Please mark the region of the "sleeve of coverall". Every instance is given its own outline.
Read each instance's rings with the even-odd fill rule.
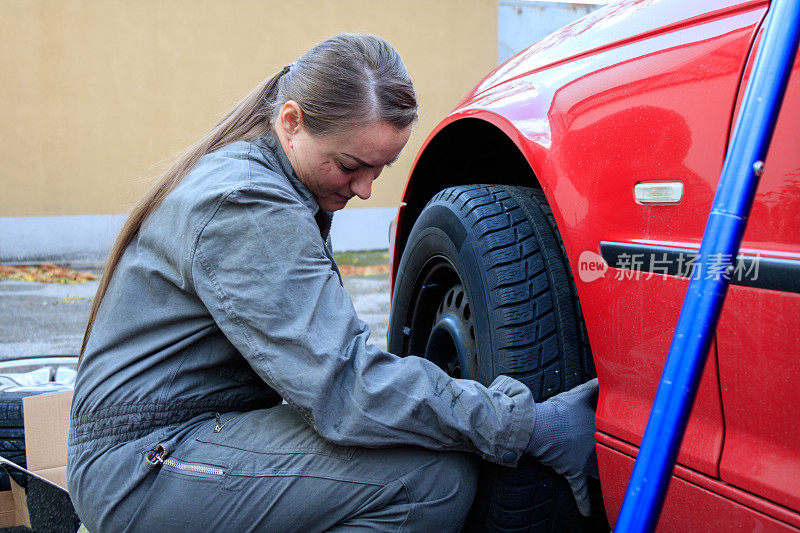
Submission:
[[[528,387],[509,377],[501,376],[488,388],[475,381],[451,378],[434,364],[419,357],[400,358],[368,344],[370,328],[358,318],[351,301],[325,253],[322,239],[309,209],[301,203],[287,183],[286,188],[250,186],[236,190],[227,197],[199,235],[191,265],[194,288],[225,335],[261,377],[314,427],[322,437],[337,444],[373,447],[408,444],[435,449],[474,450],[486,459],[506,465],[516,464],[530,437],[534,419],[534,403]]]

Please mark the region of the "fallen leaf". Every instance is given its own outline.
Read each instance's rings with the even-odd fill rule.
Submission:
[[[39,265],[0,265],[0,280],[5,279],[24,281],[32,281],[44,283],[75,284],[98,279],[98,276],[88,271],[78,271],[65,267],[46,263]]]
[[[384,275],[389,273],[389,264],[380,264],[378,265],[365,266],[345,265],[339,266],[340,273],[344,276],[361,276]]]

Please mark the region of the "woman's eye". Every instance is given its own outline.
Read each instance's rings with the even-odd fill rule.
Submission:
[[[338,165],[342,171],[346,173],[350,173],[355,172],[358,168],[359,167],[354,168],[348,167],[341,163],[338,163]]]

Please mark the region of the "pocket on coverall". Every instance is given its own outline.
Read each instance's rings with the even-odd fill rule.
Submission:
[[[309,454],[322,455],[349,461],[358,449],[357,447],[335,445],[323,439],[290,406],[283,404],[271,408],[241,413],[231,413],[221,414],[213,424],[204,426],[194,437],[197,442],[216,445],[245,452],[269,455],[296,455]]]

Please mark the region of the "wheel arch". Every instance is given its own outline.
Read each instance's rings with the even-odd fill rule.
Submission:
[[[557,142],[551,142],[549,123],[542,131],[527,131],[524,135],[513,121],[500,114],[483,109],[467,108],[451,114],[432,132],[416,160],[403,196],[404,205],[400,211],[393,246],[391,280],[393,297],[398,266],[413,226],[430,199],[443,190],[453,186],[479,184],[507,185],[536,188],[542,191],[552,212],[553,220],[563,244],[566,263],[574,279],[571,285],[582,323],[589,320],[581,309],[581,287],[576,286],[578,253],[569,238],[573,228],[569,221],[575,207],[570,200],[576,189],[567,175],[560,178],[556,169],[558,157],[562,155]],[[590,354],[591,350],[584,325],[584,336]],[[537,126],[548,123],[542,120]]]
[[[477,116],[448,117],[426,141],[423,149],[417,157],[403,195],[404,207],[398,222],[393,251],[396,258],[401,256],[412,228],[427,202],[438,192],[449,187],[482,183],[543,188],[531,162],[532,156],[523,152],[527,144],[514,126],[503,117],[493,113],[485,113]],[[393,268],[392,277],[396,274]]]

